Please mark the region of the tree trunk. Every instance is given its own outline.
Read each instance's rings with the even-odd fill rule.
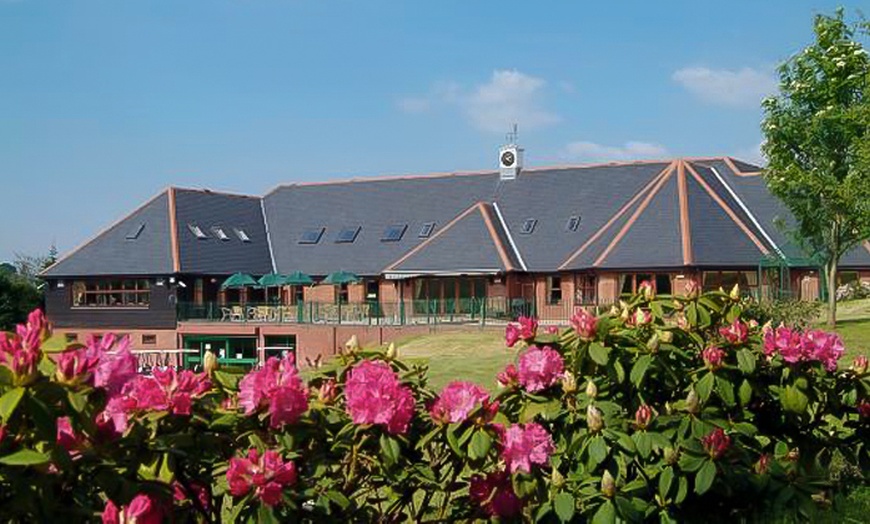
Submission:
[[[833,330],[836,326],[837,303],[836,299],[838,264],[838,260],[832,260],[827,264],[826,271],[826,280],[828,296],[828,304],[827,327]]]

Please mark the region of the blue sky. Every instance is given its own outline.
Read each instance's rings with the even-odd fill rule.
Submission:
[[[838,3],[822,1],[514,2],[505,1],[369,2],[233,0],[101,1],[0,0],[0,261],[12,259],[14,253],[43,254],[53,241],[65,253],[167,186],[202,187],[261,195],[279,183],[358,176],[491,169],[510,122],[517,121],[528,165],[540,165],[679,156],[733,155],[752,160],[758,158],[760,98],[776,90],[775,66],[812,41],[812,15],[832,12]],[[845,5],[853,20],[856,6]]]

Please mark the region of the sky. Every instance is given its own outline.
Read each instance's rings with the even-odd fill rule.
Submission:
[[[760,99],[777,91],[776,66],[812,42],[812,16],[833,11],[839,3],[819,0],[610,2],[406,1],[128,0],[0,0],[0,261],[14,259],[16,253],[43,255],[54,242],[63,255],[170,185],[262,195],[279,184],[358,177],[492,169],[511,123],[517,122],[526,165],[541,166],[622,160],[725,155],[760,162]],[[855,21],[859,4],[845,5],[849,18]]]

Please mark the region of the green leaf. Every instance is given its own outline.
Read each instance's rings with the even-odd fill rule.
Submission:
[[[599,464],[605,460],[609,451],[609,448],[603,437],[596,435],[590,441],[588,449],[590,459],[591,459],[594,465]]]
[[[682,470],[688,472],[692,472],[696,471],[702,467],[704,463],[705,458],[692,455],[687,453],[683,453],[680,457],[679,461],[679,465]]]
[[[727,406],[735,406],[735,401],[734,396],[733,387],[729,381],[723,377],[717,375],[716,380],[716,389],[719,396]]]
[[[554,497],[553,506],[556,514],[559,518],[561,522],[570,522],[574,516],[575,508],[575,500],[573,495],[567,492],[561,492]]]
[[[45,464],[50,461],[50,455],[46,453],[42,453],[28,449],[22,449],[13,453],[0,458],[0,464],[3,464],[13,466],[25,466]]]
[[[631,381],[635,386],[640,387],[644,377],[652,361],[652,355],[642,355],[634,364],[631,369],[630,378]]]
[[[446,432],[447,440],[449,445],[456,455],[460,457],[465,457],[465,453],[460,445],[456,436],[455,431],[458,427],[453,427],[456,425],[450,425]]]
[[[616,512],[613,503],[609,500],[607,500],[599,507],[592,519],[592,524],[614,524],[616,521]]]
[[[383,457],[387,466],[394,466],[398,461],[401,454],[401,449],[397,440],[385,434],[382,434],[379,440],[382,458]]]
[[[621,384],[625,381],[626,375],[624,368],[621,362],[618,359],[614,361],[613,369],[616,375],[616,381]]]
[[[558,399],[554,399],[544,402],[530,402],[525,405],[519,415],[519,422],[524,423],[530,422],[540,415],[547,420],[551,420],[557,418],[562,409],[562,402]]]
[[[84,411],[87,406],[88,402],[87,396],[81,393],[70,390],[67,395],[70,405],[76,412],[81,413]]]
[[[716,476],[716,466],[712,460],[706,460],[703,465],[697,473],[695,477],[695,493],[701,495],[710,489]]]
[[[590,357],[598,364],[603,366],[607,364],[609,356],[610,349],[598,343],[591,343],[589,349]]]
[[[330,490],[324,494],[328,499],[337,505],[342,509],[345,509],[349,507],[350,503],[349,499],[344,495],[338,491]]]
[[[476,460],[485,458],[489,452],[492,444],[492,439],[488,432],[482,428],[476,431],[472,437],[468,450],[468,455],[472,460]]]
[[[632,440],[634,441],[637,450],[643,458],[648,458],[652,450],[652,439],[649,434],[644,431],[640,431],[632,435]]]
[[[674,477],[674,471],[672,467],[668,466],[661,473],[659,477],[659,485],[658,483],[659,494],[664,501],[667,497],[673,483]]]
[[[755,371],[756,365],[756,357],[748,348],[742,348],[737,352],[738,368],[745,374],[750,375]]]
[[[807,408],[808,402],[808,398],[801,390],[794,386],[788,385],[781,395],[780,399],[782,407],[787,411],[798,414],[803,414]]]
[[[17,387],[5,393],[0,399],[0,415],[5,423],[8,423],[24,395],[26,389],[22,387]]]
[[[223,388],[227,390],[234,391],[238,391],[238,384],[244,375],[240,373],[229,372],[221,370],[215,370],[212,376],[215,381]]]
[[[751,400],[752,394],[752,390],[751,386],[748,381],[744,379],[739,388],[738,393],[741,405],[744,406],[748,405]]]
[[[675,503],[680,504],[684,501],[688,493],[688,481],[686,477],[682,476],[679,479],[677,494],[675,498]]]
[[[711,394],[715,381],[715,376],[712,372],[708,372],[695,384],[695,389],[702,402],[707,402]]]
[[[257,524],[278,524],[279,520],[277,519],[271,506],[264,504],[260,504],[257,513]]]

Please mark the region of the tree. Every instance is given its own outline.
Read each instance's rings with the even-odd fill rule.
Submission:
[[[766,139],[763,149],[769,163],[764,175],[770,190],[784,202],[795,218],[795,233],[810,256],[823,261],[829,305],[827,324],[832,327],[836,324],[836,291],[838,268],[841,257],[870,236],[870,96],[870,57],[856,37],[868,35],[868,25],[849,25],[844,21],[843,10],[839,9],[834,16],[818,15],[814,22],[815,42],[779,67],[780,93],[762,102],[765,114],[762,129]]]
[[[0,331],[11,330],[17,324],[25,321],[29,312],[40,306],[42,295],[41,291],[29,280],[15,273],[0,269]]]

